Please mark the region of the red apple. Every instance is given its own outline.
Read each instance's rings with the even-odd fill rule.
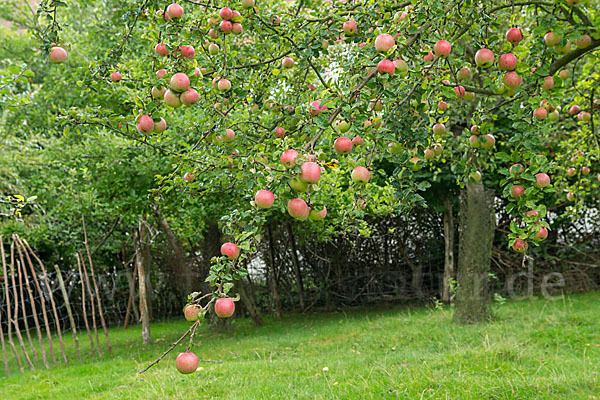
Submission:
[[[513,45],[517,45],[523,38],[522,31],[518,28],[511,28],[507,31],[506,36],[506,40],[512,44]]]
[[[474,135],[479,135],[480,133],[480,127],[477,125],[472,125],[470,129],[470,132]]]
[[[286,168],[291,168],[295,166],[296,165],[294,159],[298,156],[298,152],[294,150],[287,150],[282,153],[281,157],[281,161]]]
[[[198,320],[199,318],[198,314],[202,311],[202,307],[198,305],[192,304],[185,306],[185,308],[184,315],[186,320],[190,322],[194,322]]]
[[[433,127],[433,131],[434,135],[441,135],[446,132],[446,129],[444,124],[442,123],[435,123]]]
[[[512,70],[511,72],[506,73],[503,78],[504,85],[509,88],[514,89],[518,88],[521,84],[522,82],[522,77]]]
[[[189,89],[190,84],[190,80],[186,73],[177,73],[172,76],[172,77],[170,81],[170,85],[171,89],[177,92],[184,92]]]
[[[510,192],[511,196],[515,198],[518,198],[523,195],[525,190],[523,186],[521,185],[515,185],[511,188]]]
[[[187,59],[191,59],[193,58],[195,54],[195,50],[194,47],[185,45],[180,47],[180,49],[182,57],[189,58]]]
[[[515,55],[511,53],[507,53],[500,56],[498,63],[500,69],[506,71],[511,71],[515,69],[517,65],[518,61]]]
[[[275,26],[279,26],[281,22],[281,20],[279,16],[277,15],[273,15],[271,18],[271,23]]]
[[[285,57],[282,61],[282,68],[287,69],[292,68],[294,65],[294,61],[293,59],[289,57]]]
[[[312,101],[309,108],[310,115],[314,117],[320,114],[320,112],[327,110],[327,108],[325,105],[321,106],[321,101]]]
[[[112,82],[118,82],[122,79],[122,75],[118,72],[114,72],[110,74],[110,78]]]
[[[168,16],[173,19],[176,19],[181,18],[184,12],[183,8],[178,4],[177,3],[173,3],[168,6],[166,11]]]
[[[199,98],[199,94],[198,93],[195,89],[191,88],[186,91],[180,95],[180,101],[185,105],[190,105],[195,103],[198,102]]]
[[[327,213],[327,209],[324,205],[321,211],[320,211],[313,209],[310,210],[309,216],[309,220],[316,221],[318,221],[324,219]]]
[[[591,37],[589,35],[585,34],[580,38],[575,41],[577,47],[580,49],[584,49],[590,46],[592,41]]]
[[[569,114],[572,115],[578,114],[581,110],[580,106],[578,105],[574,105],[569,108]]]
[[[61,63],[65,62],[67,58],[67,54],[66,50],[61,47],[55,46],[50,49],[48,58],[49,58],[50,63],[55,64]]]
[[[538,119],[546,119],[548,113],[546,109],[543,107],[539,107],[535,109],[533,113],[533,116]]]
[[[432,62],[434,59],[434,54],[430,51],[429,50],[428,54],[423,57],[423,60],[426,62]]]
[[[352,149],[353,145],[352,140],[347,137],[340,137],[335,140],[334,144],[334,148],[337,153],[344,154],[349,154]]]
[[[309,217],[310,210],[308,206],[304,200],[297,198],[289,201],[288,206],[288,212],[293,218],[304,221]]]
[[[259,190],[255,195],[254,199],[256,204],[259,208],[266,209],[270,208],[274,203],[274,194],[271,192],[267,190]]]
[[[545,33],[544,40],[547,47],[552,47],[560,43],[561,39],[560,37],[552,32]]]
[[[233,24],[229,21],[228,20],[224,20],[219,24],[219,28],[223,33],[227,34],[231,32],[233,28]]]
[[[384,59],[379,62],[377,66],[377,69],[380,74],[388,73],[392,77],[395,71],[395,66],[393,62],[387,59]]]
[[[321,172],[320,166],[314,162],[310,161],[304,162],[301,166],[301,172],[300,179],[306,183],[313,184],[317,183],[320,178]]]
[[[588,112],[583,111],[579,113],[578,112],[577,119],[580,121],[588,122],[591,118],[591,114]]]
[[[448,41],[444,40],[439,40],[434,46],[434,51],[437,56],[440,56],[445,57],[449,55],[451,51],[451,45]]]
[[[552,76],[546,76],[548,77],[544,77],[544,83],[543,81],[542,87],[544,90],[548,90],[548,91],[554,88],[554,81]]]
[[[571,202],[575,201],[576,198],[575,193],[571,192],[568,192],[566,196],[566,199]]]
[[[494,147],[495,143],[495,139],[492,135],[488,134],[487,134],[483,136],[483,143],[481,143],[481,146],[486,149],[490,149]]]
[[[544,227],[540,227],[539,231],[535,234],[534,239],[534,240],[538,241],[542,241],[546,239],[548,235],[548,232],[546,228]]]
[[[561,70],[558,75],[559,75],[559,78],[564,81],[565,80],[567,80],[570,74],[568,70]]]
[[[479,67],[484,68],[488,68],[492,66],[494,62],[495,57],[493,52],[488,49],[485,48],[478,50],[475,55],[475,62]]]
[[[172,107],[177,108],[181,106],[182,104],[179,95],[171,90],[167,90],[164,95],[164,99],[165,103],[166,104]]]
[[[214,310],[216,315],[221,318],[226,318],[230,317],[234,314],[235,308],[235,304],[231,298],[227,297],[223,297],[218,299],[217,299],[214,306]]]
[[[534,223],[537,223],[539,220],[539,214],[537,210],[529,210],[525,215],[526,217],[533,216],[535,217],[535,219]]]
[[[443,112],[443,111],[447,110],[448,106],[448,104],[444,101],[440,101],[437,106],[438,110]]]
[[[510,173],[513,175],[518,175],[525,171],[523,165],[516,163],[518,164],[513,164],[510,168]]]
[[[457,94],[457,98],[459,99],[463,98],[465,94],[465,90],[463,86],[458,86],[454,88],[455,93]]]
[[[279,126],[275,128],[275,136],[278,138],[283,138],[285,135],[285,129]]]
[[[566,173],[568,177],[571,177],[575,176],[576,172],[576,169],[572,167],[571,167],[566,170]]]
[[[463,80],[467,79],[471,77],[471,70],[467,67],[463,67],[458,71],[457,75],[459,79]]]
[[[193,174],[186,172],[184,175],[183,179],[189,183],[194,182],[192,181],[196,178],[195,177]]]
[[[160,43],[155,46],[155,51],[158,55],[165,56],[169,55],[169,51],[164,43]]]
[[[587,175],[590,173],[590,168],[586,166],[585,166],[581,168],[581,171],[582,175],[586,176]]]
[[[180,353],[176,358],[176,367],[177,371],[183,374],[189,374],[194,372],[197,370],[199,361],[197,356],[193,353]]]
[[[236,259],[238,258],[240,251],[239,247],[235,244],[230,242],[227,242],[222,245],[220,250],[222,255],[227,257],[227,258],[231,260]]]
[[[342,28],[344,32],[347,36],[352,36],[356,34],[357,32],[357,25],[355,21],[350,20],[343,23]]]
[[[165,118],[161,118],[159,122],[155,122],[153,132],[158,133],[160,133],[166,130],[167,129],[167,125],[165,120],[163,119]]]
[[[219,12],[219,17],[224,20],[231,20],[233,17],[233,11],[228,7],[223,7]]]
[[[351,174],[351,178],[354,183],[361,184],[366,184],[370,179],[370,173],[367,168],[360,166],[354,168]]]
[[[152,118],[150,116],[146,115],[140,115],[136,123],[136,129],[141,133],[145,135],[149,134],[149,133],[153,132],[154,128],[154,122]]]
[[[514,250],[520,253],[524,253],[527,250],[528,246],[527,242],[526,242],[519,238],[517,238],[514,243],[512,247],[513,249]]]
[[[434,159],[436,155],[435,156],[435,151],[431,148],[426,148],[424,152],[424,158],[428,160],[430,160]]]
[[[550,177],[545,173],[539,173],[535,175],[536,181],[536,186],[540,188],[542,188],[549,185],[550,183]]]
[[[231,89],[231,82],[227,79],[220,79],[217,84],[217,87],[219,91],[223,92],[227,91]]]
[[[395,40],[391,35],[387,34],[380,34],[375,40],[374,45],[377,51],[380,52],[386,53],[387,52],[392,48],[393,48],[395,44]]]

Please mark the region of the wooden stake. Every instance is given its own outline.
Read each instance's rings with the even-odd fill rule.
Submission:
[[[2,313],[0,308],[0,339],[2,348],[3,356],[3,360],[7,377],[11,376],[10,375],[10,370],[8,364],[8,358],[5,345],[4,334],[2,326]],[[2,250],[1,254],[3,266],[5,263],[5,258],[3,246],[2,244]],[[4,273],[3,277],[5,282],[6,282],[7,278],[6,273]],[[0,241],[2,241],[2,237],[0,235]]]
[[[12,323],[14,324],[15,329],[15,333],[17,337],[26,361],[29,366],[31,370],[35,370],[33,364],[26,350],[22,335],[21,334],[18,322],[18,295],[17,291],[15,278],[14,274],[15,270],[14,249],[14,241],[11,245],[11,280],[13,287],[13,294],[15,305]]]
[[[81,266],[81,261],[78,253],[75,254],[77,260],[79,271],[82,289],[82,303],[83,313],[86,329],[91,345],[92,354],[96,353],[95,352],[95,347],[93,339],[90,332],[88,320],[86,312],[85,291],[86,291],[85,286],[85,282],[82,271]]]
[[[85,262],[81,253],[79,254],[80,258],[82,267],[85,280],[85,285],[87,289],[90,299],[92,317],[92,321],[96,344],[96,352],[100,358],[102,354],[100,347],[98,334],[96,321],[94,296],[90,286],[89,279]]]
[[[150,335],[150,325],[147,298],[144,265],[144,258],[142,248],[142,242],[144,235],[144,225],[140,222],[139,233],[138,235],[137,231],[134,238],[136,250],[136,263],[138,271],[139,281],[139,286],[140,314],[142,325],[142,336],[144,344],[149,344],[151,340]]]
[[[19,235],[16,235],[17,240],[19,241],[23,249],[33,275],[35,284],[42,297],[42,308],[45,318],[46,328],[48,324],[45,307],[45,296],[38,281],[33,264],[30,257],[30,253],[34,256],[40,267],[44,276],[44,282],[47,289],[53,313],[54,317],[62,353],[64,363],[68,366],[68,363],[65,352],[64,345],[62,338],[62,333],[59,319],[53,295],[48,279],[47,271],[39,258],[31,248],[25,239],[20,238]],[[51,354],[53,355],[52,341],[50,341]],[[46,333],[49,333],[48,329]]]
[[[27,268],[23,259],[23,254],[21,251],[22,245],[17,238],[17,235],[13,235],[13,239],[15,242],[23,270],[23,275],[25,278],[25,283],[31,304],[31,309],[33,313],[33,319],[38,336],[38,340],[40,343],[40,350],[42,353],[42,358],[47,369],[49,368],[48,364],[48,360],[46,357],[46,350],[44,346],[44,341],[40,327],[40,323],[37,314],[37,307],[35,304],[35,297],[33,297],[33,293],[29,284],[29,278],[27,275]],[[48,340],[52,343],[52,338],[48,324],[48,317],[46,314],[44,320],[46,323],[46,332],[48,336]],[[46,311],[44,296],[38,285],[38,291],[41,297],[40,300],[44,311]],[[35,350],[32,354],[36,357]],[[25,311],[25,305],[23,305],[23,311]],[[35,278],[35,271],[32,271],[33,274]],[[51,345],[49,349],[53,349]],[[57,365],[55,361],[53,365]],[[36,359],[36,365],[37,363],[37,357]],[[21,280],[19,276],[19,281]]]
[[[8,276],[6,264],[5,253],[3,242],[3,238],[4,237],[0,236],[0,245],[2,261],[4,281],[5,293],[5,297],[7,309],[7,317],[8,327],[7,338],[10,346],[12,350],[18,365],[21,373],[24,373],[24,369],[21,360],[19,356],[15,345],[12,338],[12,334],[11,313],[12,315],[10,300],[10,296],[8,280]]]
[[[59,282],[59,284],[65,303],[69,319],[73,335],[79,361],[81,362],[81,357],[78,337],[77,334],[77,330],[69,300],[62,275],[62,274],[58,266],[55,263],[54,267],[56,271]]]
[[[135,294],[135,283],[137,275],[137,263],[134,264],[133,273],[131,279],[129,283],[130,288],[128,301],[125,319],[124,325],[124,329],[127,329],[131,313],[131,309],[133,305],[133,302]],[[129,275],[129,272],[126,273]],[[129,281],[129,277],[128,275],[128,279]]]
[[[105,336],[106,343],[108,351],[111,351],[111,347],[107,328],[104,317],[100,295],[98,288],[97,282],[95,276],[93,264],[91,255],[88,244],[86,227],[85,222],[85,218],[86,217],[82,216],[83,227],[84,237],[84,243],[88,257],[90,268],[91,275],[98,304],[98,308],[101,322]]]
[[[24,286],[23,281],[23,276],[25,276],[26,286],[30,301],[39,342],[43,357],[44,364],[48,370],[49,368],[43,344],[43,338],[37,316],[37,310],[35,305],[35,301],[29,282],[28,276],[25,270],[25,266],[22,260],[22,254],[17,242],[15,242],[21,261],[17,260],[17,264],[19,280],[19,287],[21,299],[21,304],[23,311],[23,316],[26,332],[37,369],[39,368],[39,364],[36,351],[33,345],[29,329],[27,311],[25,307],[25,301],[23,289]]]

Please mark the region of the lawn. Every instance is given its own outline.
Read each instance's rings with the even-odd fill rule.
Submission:
[[[190,325],[182,320],[152,324],[153,345],[141,346],[140,327],[110,330],[113,352],[96,361],[88,357],[88,362],[78,363],[71,354],[72,366],[20,374],[14,369],[11,378],[0,378],[0,399],[191,399],[215,398],[224,399],[393,399],[600,399],[600,293],[594,292],[551,301],[543,299],[510,302],[495,306],[496,320],[488,324],[462,327],[451,324],[451,309],[415,308],[368,309],[304,315],[289,315],[281,319],[267,318],[264,327],[255,327],[248,319],[236,320],[233,328],[220,332],[204,327],[199,330],[194,350],[201,359],[222,360],[223,363],[202,363],[196,374],[179,375],[174,368],[175,351],[142,376],[137,373],[167,348]],[[81,334],[80,339],[87,356],[90,352],[87,336]]]

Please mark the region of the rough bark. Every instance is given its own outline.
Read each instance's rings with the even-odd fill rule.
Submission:
[[[271,227],[267,226],[267,231],[269,243],[269,258],[268,263],[270,268],[267,272],[267,276],[269,281],[269,285],[273,296],[273,300],[277,314],[278,318],[281,318],[282,314],[282,310],[278,287],[277,278],[274,246]]]
[[[251,290],[249,283],[243,276],[240,280],[236,281],[236,289],[239,293],[242,301],[247,309],[249,314],[254,322],[256,326],[262,326],[264,323],[262,319],[261,315],[256,305],[255,299]]]
[[[495,216],[493,208],[493,196],[490,192],[486,192],[481,182],[476,184],[469,181],[466,191],[461,194],[461,200],[459,222],[459,255],[457,273],[457,288],[454,319],[456,323],[465,324],[482,322],[489,317],[489,311],[487,306],[488,298],[488,280],[495,223]]]
[[[304,290],[301,272],[300,270],[298,256],[295,239],[291,225],[287,224],[286,226],[289,240],[291,245],[292,259],[292,264],[298,287],[298,296],[301,310],[305,310],[304,295]]]
[[[447,303],[451,301],[453,292],[453,284],[455,273],[454,259],[455,229],[453,203],[452,199],[447,198],[444,202],[445,209],[443,216],[444,238],[445,246],[444,269],[441,300]]]
[[[154,208],[154,213],[171,249],[172,255],[169,260],[169,264],[173,274],[178,284],[176,287],[182,299],[187,299],[187,296],[192,292],[199,290],[200,286],[200,274],[192,268],[192,264],[188,260],[186,256],[185,251],[179,239],[173,231],[168,221],[161,212],[159,207],[155,203]]]
[[[150,331],[150,324],[149,307],[147,299],[147,290],[146,279],[147,275],[145,269],[145,260],[142,242],[144,239],[144,224],[140,224],[139,234],[137,230],[134,237],[136,253],[136,264],[139,274],[139,286],[140,314],[142,325],[142,338],[144,344],[150,344],[151,340]]]

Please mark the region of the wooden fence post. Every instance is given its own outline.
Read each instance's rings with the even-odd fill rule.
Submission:
[[[39,368],[39,364],[36,351],[31,337],[25,305],[25,301],[23,289],[24,286],[23,281],[23,273],[24,265],[22,268],[20,260],[16,260],[17,266],[17,272],[19,279],[19,288],[21,304],[21,307],[23,311],[23,318],[27,337],[33,356],[36,367]],[[43,357],[44,364],[48,370],[49,368],[45,354],[45,350],[43,346],[43,339],[37,316],[37,311],[35,307],[35,303],[27,275],[26,274],[27,289],[32,306],[35,325]]]
[[[96,344],[96,352],[100,358],[102,354],[100,347],[98,334],[96,321],[95,306],[95,302],[94,295],[91,288],[89,281],[89,277],[87,273],[87,270],[85,262],[81,253],[79,253],[80,258],[84,276],[87,290],[90,297],[91,310],[92,316],[92,320],[93,328],[95,336]]]
[[[10,300],[10,296],[8,280],[9,279],[7,271],[6,262],[5,252],[3,242],[3,238],[4,237],[0,236],[0,246],[2,259],[3,273],[4,277],[5,295],[5,301],[7,308],[7,318],[8,326],[7,339],[12,350],[18,365],[20,372],[24,374],[24,369],[12,337],[12,322],[11,318],[12,314]]]
[[[81,266],[81,261],[78,253],[75,254],[77,261],[81,281],[82,291],[82,303],[83,315],[85,323],[86,329],[91,345],[92,354],[95,354],[95,347],[94,342],[92,336],[90,332],[88,320],[86,312],[85,295],[86,288],[85,287],[85,282],[82,271]]]
[[[56,271],[60,287],[65,303],[70,323],[73,335],[79,361],[81,362],[81,357],[78,337],[77,334],[77,330],[69,300],[62,275],[62,274],[58,266],[55,263],[54,267]]]
[[[18,306],[18,295],[16,285],[15,277],[14,275],[15,271],[14,248],[14,241],[11,244],[11,280],[13,287],[13,295],[15,303],[12,323],[14,324],[15,329],[15,333],[19,339],[19,343],[23,352],[25,359],[31,370],[34,370],[34,367],[28,354],[21,334],[18,322],[18,317],[19,313]]]
[[[2,313],[0,307],[0,339],[2,348],[3,356],[3,360],[7,377],[11,376],[10,375],[10,370],[8,364],[8,358],[5,345],[4,334],[2,326]],[[3,266],[3,270],[6,271],[5,264],[5,256],[4,251],[3,244],[0,243],[2,247],[1,255],[2,259]],[[3,279],[6,283],[7,279],[6,272],[4,272]],[[4,239],[0,236],[0,242]],[[7,322],[10,324],[10,321]]]

